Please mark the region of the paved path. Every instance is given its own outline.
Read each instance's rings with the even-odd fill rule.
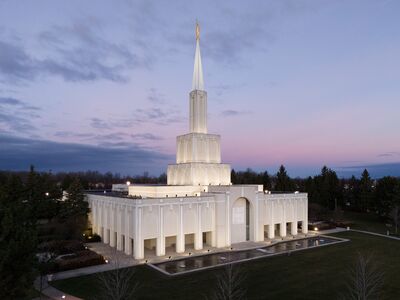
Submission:
[[[318,231],[309,231],[314,233],[317,234],[330,234],[337,233],[347,231],[349,231],[345,228],[337,227],[335,228],[326,230]]]
[[[357,230],[351,229],[351,231],[363,233],[372,235],[382,237],[396,240],[400,240],[400,237],[399,237],[388,235],[381,234],[367,231],[359,230]]]

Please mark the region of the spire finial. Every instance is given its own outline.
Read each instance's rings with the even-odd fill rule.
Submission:
[[[196,40],[199,40],[200,38],[200,27],[198,22],[196,19]]]
[[[196,46],[195,55],[194,68],[192,86],[192,90],[200,90],[204,91],[203,73],[202,68],[201,58],[200,49],[200,41],[199,43],[200,35],[200,27],[197,20],[196,21],[196,32],[195,30],[196,36]]]

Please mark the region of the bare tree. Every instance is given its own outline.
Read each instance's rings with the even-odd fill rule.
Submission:
[[[212,299],[225,300],[238,300],[245,299],[246,290],[244,289],[243,284],[246,277],[245,275],[238,266],[234,266],[232,263],[226,266],[221,274],[217,275],[217,280],[216,289]]]
[[[126,300],[135,299],[135,293],[138,289],[139,285],[138,283],[134,281],[134,277],[135,273],[133,268],[124,266],[123,267],[121,253],[120,255],[116,250],[111,258],[110,262],[113,266],[113,270],[100,273],[99,272],[97,276],[100,283],[100,299],[109,300]]]
[[[393,220],[395,227],[395,234],[398,234],[398,229],[400,221],[400,204],[396,204],[398,205],[394,205],[393,209],[391,210],[390,215]]]
[[[366,256],[359,253],[357,257],[356,262],[353,268],[350,272],[349,276],[349,280],[347,286],[347,294],[341,297],[347,300],[351,299],[356,300],[361,300],[380,299],[384,280],[384,275],[375,261],[374,257],[370,254]]]

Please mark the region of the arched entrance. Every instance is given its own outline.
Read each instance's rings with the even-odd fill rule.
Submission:
[[[245,198],[242,197],[237,199],[234,203],[232,207],[231,228],[231,243],[237,243],[251,240],[250,239],[250,202]]]

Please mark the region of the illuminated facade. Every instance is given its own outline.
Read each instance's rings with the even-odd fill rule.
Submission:
[[[143,259],[151,255],[162,256],[166,255],[166,249],[178,253],[214,247],[218,248],[229,247],[234,244],[249,241],[260,242],[277,238],[284,238],[298,235],[298,227],[302,228],[302,233],[307,233],[308,215],[308,201],[307,194],[301,193],[273,194],[266,191],[259,185],[231,185],[230,165],[221,163],[220,135],[208,134],[207,123],[207,94],[204,87],[200,50],[200,29],[196,25],[196,47],[192,90],[189,96],[190,117],[189,126],[190,133],[177,137],[177,147],[176,164],[168,165],[167,178],[167,185],[115,185],[115,190],[126,190],[129,196],[117,196],[105,193],[100,194],[88,193],[88,199],[91,210],[91,219],[93,231],[101,236],[103,241],[137,259]]]

